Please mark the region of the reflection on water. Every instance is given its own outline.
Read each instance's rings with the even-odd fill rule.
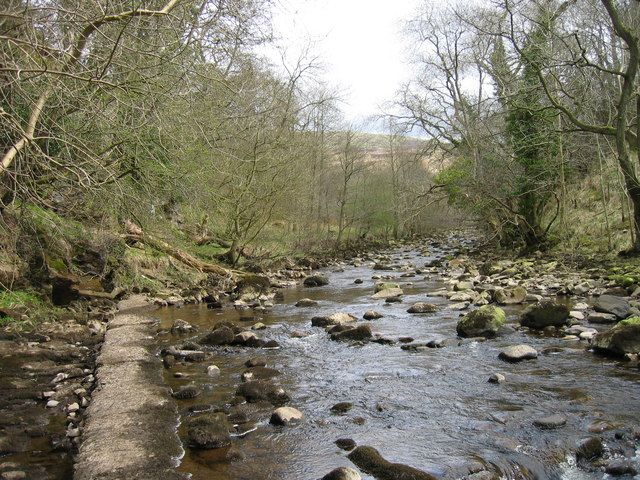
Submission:
[[[602,417],[627,429],[638,426],[640,407],[640,372],[596,356],[559,339],[519,333],[489,341],[415,352],[401,351],[399,344],[388,346],[371,343],[359,347],[331,341],[322,329],[310,327],[311,316],[342,311],[361,317],[366,310],[376,309],[386,316],[372,323],[374,332],[393,339],[410,336],[419,342],[454,337],[459,312],[447,309],[448,301],[440,297],[428,297],[428,293],[445,286],[437,276],[425,281],[422,276],[393,280],[404,284],[405,296],[402,304],[390,304],[370,299],[375,281],[370,276],[383,273],[399,276],[401,272],[378,272],[365,265],[330,274],[330,286],[311,289],[297,288],[284,291],[284,299],[269,312],[245,322],[234,309],[208,310],[203,305],[161,309],[154,313],[166,328],[178,317],[198,326],[202,332],[210,330],[216,323],[227,319],[247,326],[259,319],[269,327],[258,335],[279,341],[281,348],[270,350],[223,348],[215,350],[211,361],[222,369],[219,378],[208,378],[205,364],[177,365],[164,373],[167,383],[173,387],[195,382],[204,388],[202,396],[178,403],[183,415],[189,415],[190,406],[208,404],[215,408],[229,407],[248,359],[257,355],[266,357],[268,366],[282,371],[277,379],[293,397],[290,405],[304,412],[305,422],[293,427],[277,428],[268,424],[272,407],[259,406],[234,442],[229,450],[198,452],[187,450],[181,466],[194,480],[215,479],[318,479],[337,466],[353,466],[334,442],[338,438],[352,438],[360,445],[376,446],[387,459],[453,478],[473,461],[492,466],[505,478],[554,478],[589,479],[602,478],[602,472],[586,472],[567,461],[567,451],[588,434],[588,426]],[[496,358],[501,347],[525,342],[540,350],[558,346],[531,363],[506,364]],[[533,418],[562,411],[568,418],[567,425],[559,430],[541,431],[532,425]],[[406,313],[408,303],[425,300],[442,306],[436,315],[411,315]],[[394,260],[422,267],[428,258],[405,252]],[[345,415],[332,415],[329,407],[343,401],[353,402],[353,408]],[[320,301],[318,307],[298,308],[293,304],[304,296]],[[493,372],[506,374],[507,382],[499,386],[486,382]],[[160,337],[162,346],[185,340],[167,334]],[[293,331],[308,333],[305,338],[290,338]],[[514,322],[519,308],[509,308],[510,318]],[[363,278],[364,284],[354,285],[355,278]],[[185,375],[180,379],[173,375],[178,371]]]

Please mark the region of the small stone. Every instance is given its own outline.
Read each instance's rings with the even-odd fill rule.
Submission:
[[[220,375],[220,369],[218,366],[214,365],[209,365],[206,371],[208,376],[211,377],[216,377]]]
[[[361,476],[356,470],[346,467],[340,467],[333,470],[322,478],[321,480],[361,480]]]
[[[250,359],[245,362],[245,366],[250,368],[253,367],[265,367],[267,363],[266,359],[263,357],[255,357]]]
[[[184,400],[185,399],[191,399],[197,397],[201,392],[196,386],[192,385],[185,386],[181,386],[177,391],[173,392],[173,398]]]
[[[556,414],[551,415],[539,418],[533,421],[533,424],[537,427],[541,429],[554,429],[559,428],[565,425],[567,421],[567,419],[564,415]]]
[[[506,381],[506,377],[502,374],[498,373],[494,373],[489,377],[488,382],[490,383],[497,384],[501,384],[505,382]]]
[[[264,323],[258,322],[251,326],[252,331],[253,330],[263,330],[267,328],[267,327]]]
[[[76,402],[73,403],[67,406],[67,412],[71,412],[70,413],[78,411],[80,407],[78,403]]]
[[[354,280],[354,284],[362,284],[363,282],[363,280],[359,278]]]
[[[384,315],[378,312],[373,310],[368,310],[370,311],[365,312],[363,316],[364,320],[373,320],[378,319],[383,317]]]
[[[417,302],[412,305],[407,311],[409,313],[414,314],[433,313],[437,311],[437,307],[436,305],[424,302]]]
[[[314,300],[308,298],[305,298],[298,300],[295,305],[296,307],[300,307],[300,308],[317,306],[318,302]]]
[[[348,438],[340,438],[335,441],[336,446],[343,450],[348,451],[352,450],[357,446],[356,442],[352,439]]]
[[[590,437],[580,441],[577,448],[576,453],[576,457],[579,459],[585,459],[587,460],[599,457],[604,453],[604,446],[601,438],[597,437]]]
[[[270,423],[276,425],[287,425],[293,422],[297,422],[302,420],[303,416],[302,412],[292,407],[285,407],[278,407],[272,414],[270,419]]]
[[[499,358],[506,361],[511,362],[518,362],[524,360],[537,358],[538,352],[532,347],[528,345],[519,345],[511,346],[506,348],[499,354]]]
[[[46,405],[46,408],[54,408],[58,406],[59,405],[59,401],[55,400],[49,400]]]
[[[354,405],[350,402],[339,402],[331,407],[331,412],[332,412],[336,414],[343,414],[350,410],[353,406]]]
[[[65,373],[61,372],[56,375],[52,381],[52,383],[59,383],[65,380],[69,377],[67,373]]]
[[[70,438],[75,438],[80,436],[80,430],[77,428],[73,428],[68,430],[67,429],[66,436]]]
[[[0,478],[3,480],[22,480],[27,478],[26,473],[23,471],[14,470],[12,471],[7,471],[3,472],[0,474]]]

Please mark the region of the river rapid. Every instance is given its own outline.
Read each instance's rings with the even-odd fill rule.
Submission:
[[[626,363],[594,355],[586,349],[586,343],[514,329],[510,334],[486,341],[456,341],[456,324],[462,312],[452,309],[453,301],[429,294],[447,286],[447,278],[437,273],[401,276],[451,252],[447,247],[431,247],[428,255],[408,248],[385,252],[397,269],[384,272],[374,270],[371,261],[326,269],[329,285],[313,288],[300,286],[284,289],[272,308],[263,313],[226,307],[215,311],[204,304],[162,308],[151,313],[167,331],[177,318],[198,327],[199,333],[209,332],[218,322],[231,321],[245,327],[261,321],[267,328],[256,333],[262,338],[276,340],[281,347],[270,349],[215,347],[206,363],[180,363],[164,371],[165,382],[174,389],[195,383],[203,393],[192,400],[177,400],[183,422],[193,413],[209,409],[224,411],[239,400],[234,396],[247,360],[260,355],[281,374],[275,380],[292,396],[290,404],[305,415],[301,423],[279,428],[268,423],[273,406],[254,404],[243,422],[236,422],[232,447],[214,450],[194,450],[187,448],[178,468],[196,480],[280,479],[285,480],[318,479],[338,466],[355,467],[334,441],[348,437],[360,445],[374,446],[389,461],[410,465],[442,478],[462,478],[479,470],[488,470],[494,478],[519,479],[599,479],[608,477],[598,466],[576,464],[574,451],[579,440],[598,434],[604,441],[607,457],[624,456],[638,464],[638,444],[632,431],[640,426],[640,371]],[[314,316],[345,312],[362,319],[363,312],[374,309],[385,316],[370,323],[374,332],[396,344],[335,342],[323,329],[310,326]],[[536,360],[508,364],[497,358],[502,347],[526,343],[541,352]],[[401,284],[404,293],[401,304],[371,298],[379,275]],[[559,412],[568,417],[565,427],[543,431],[533,424],[534,419]],[[406,351],[397,340],[409,336],[417,343],[449,338],[444,347]],[[438,305],[436,314],[407,314],[407,308],[418,300]],[[166,334],[159,336],[159,349],[189,340],[190,336]],[[516,324],[523,305],[505,307],[508,324]],[[354,406],[344,414],[333,414],[330,407],[339,402],[350,402]],[[301,308],[294,305],[302,297],[319,301],[317,306]],[[503,384],[488,383],[489,375],[500,372],[507,378]],[[214,364],[220,368],[220,376],[208,377],[205,366]],[[185,438],[183,426],[178,433]]]

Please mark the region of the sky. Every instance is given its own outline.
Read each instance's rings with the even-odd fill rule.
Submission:
[[[347,121],[360,125],[369,116],[379,114],[384,104],[393,99],[395,93],[409,75],[409,68],[406,62],[408,56],[401,32],[403,21],[409,18],[416,9],[419,0],[277,0],[273,20],[275,32],[279,44],[286,49],[288,57],[294,58],[304,45],[310,45],[312,54],[318,57],[324,68],[323,76],[329,84],[340,88],[344,102],[342,108]]]

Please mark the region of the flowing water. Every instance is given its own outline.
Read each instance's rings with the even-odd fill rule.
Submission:
[[[461,478],[472,464],[483,464],[503,478],[535,478],[598,479],[604,476],[601,470],[577,468],[571,453],[580,439],[590,436],[589,426],[600,425],[610,454],[623,453],[638,459],[632,440],[615,440],[614,432],[629,432],[640,425],[640,371],[623,363],[593,355],[584,349],[586,344],[519,332],[492,340],[411,352],[394,345],[371,343],[359,345],[331,341],[323,329],[311,327],[311,317],[341,311],[361,317],[367,309],[379,310],[385,317],[371,322],[374,332],[388,338],[413,337],[417,342],[456,337],[455,328],[460,312],[451,310],[449,300],[428,295],[445,285],[442,276],[404,278],[391,271],[406,293],[400,305],[372,299],[375,271],[369,266],[346,266],[341,272],[328,272],[330,284],[322,288],[288,288],[273,309],[246,322],[235,309],[209,310],[203,305],[159,309],[152,313],[168,328],[175,319],[184,319],[205,332],[226,319],[248,326],[258,320],[268,325],[258,336],[279,341],[278,349],[217,348],[208,364],[181,364],[165,371],[166,382],[174,388],[194,382],[205,390],[195,400],[178,400],[183,418],[210,405],[218,409],[232,402],[247,359],[264,355],[268,365],[282,372],[277,380],[293,398],[289,404],[305,413],[304,421],[296,426],[274,427],[268,421],[272,408],[258,407],[257,421],[239,426],[230,455],[228,451],[186,451],[179,470],[190,473],[194,480],[318,479],[337,466],[354,466],[334,443],[337,438],[352,438],[360,445],[374,446],[387,460],[407,464],[446,478]],[[530,344],[542,353],[537,360],[508,364],[497,359],[501,347],[522,343]],[[567,425],[557,430],[540,430],[531,424],[534,418],[560,412],[568,417]],[[429,260],[446,252],[435,250],[430,258],[413,251],[393,251],[394,261],[421,267]],[[422,315],[406,314],[409,303],[424,300],[441,306],[438,313]],[[344,415],[331,414],[330,407],[339,402],[353,402],[353,408]],[[307,296],[320,302],[317,307],[297,308],[294,302]],[[507,382],[497,386],[486,381],[493,372],[504,372]],[[179,343],[187,337],[161,336],[161,346]],[[205,369],[211,362],[221,369],[220,377],[207,377]],[[520,307],[507,309],[508,321],[516,322]],[[291,338],[293,331],[309,334],[303,338]],[[356,277],[365,280],[360,286],[353,283]]]

